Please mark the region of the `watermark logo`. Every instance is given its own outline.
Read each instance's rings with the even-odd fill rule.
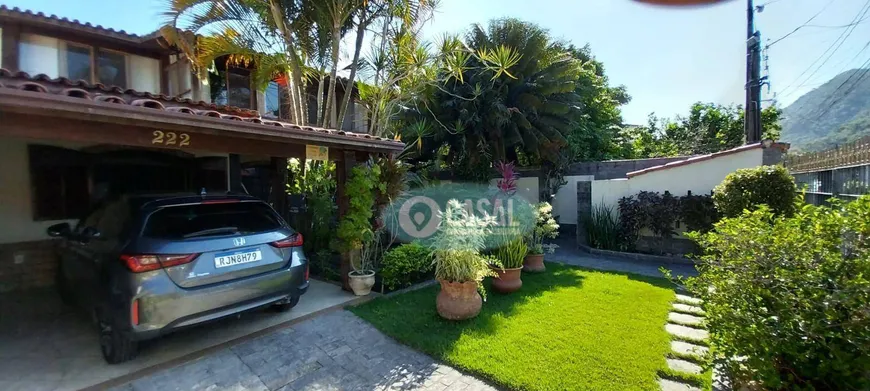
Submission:
[[[495,237],[509,231],[513,235],[520,235],[530,230],[534,225],[533,205],[521,196],[504,194],[493,187],[479,184],[459,183],[451,183],[412,190],[396,200],[384,210],[383,219],[386,228],[401,242],[417,241],[426,244],[432,240],[442,225],[443,214],[450,200],[458,200],[467,214],[482,218],[487,217],[494,219],[495,225],[489,228],[488,243],[496,243]]]

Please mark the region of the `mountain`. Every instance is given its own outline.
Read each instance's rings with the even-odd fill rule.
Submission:
[[[821,150],[852,141],[858,138],[870,135],[870,68],[851,70],[841,73],[824,84],[802,96],[793,103],[783,109],[783,115],[781,140],[792,144],[794,150]]]

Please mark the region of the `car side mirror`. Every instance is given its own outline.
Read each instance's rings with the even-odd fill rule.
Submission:
[[[68,237],[71,233],[71,228],[69,223],[61,223],[50,226],[47,230],[47,234],[51,237]]]

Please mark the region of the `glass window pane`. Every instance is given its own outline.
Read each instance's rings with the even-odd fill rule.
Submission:
[[[98,54],[97,63],[97,81],[106,85],[127,88],[126,67],[126,60],[124,54],[113,52],[100,50]]]
[[[21,34],[21,39],[19,43],[19,69],[30,74],[32,76],[39,74],[44,74],[52,78],[60,77],[60,71],[58,57],[58,40],[54,38],[29,34]]]
[[[250,80],[249,76],[237,74],[233,72],[228,72],[228,105],[237,107],[251,109],[251,97]]]
[[[271,117],[276,118],[280,118],[280,90],[276,82],[270,82],[268,85],[264,95],[265,95],[265,113],[263,113],[263,116]]]
[[[65,62],[67,71],[65,76],[73,80],[84,80],[90,82],[91,80],[91,50],[89,47],[79,46],[71,44],[66,44],[64,54]]]
[[[183,239],[193,233],[224,228],[236,228],[241,234],[250,234],[264,232],[278,229],[284,226],[275,212],[266,204],[262,202],[240,202],[223,204],[205,204],[174,206],[162,208],[150,215],[144,228],[143,236],[152,238],[175,239]],[[228,232],[217,232],[226,236]]]

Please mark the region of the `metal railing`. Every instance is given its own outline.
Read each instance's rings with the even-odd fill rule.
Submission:
[[[785,160],[785,164],[794,177],[799,188],[804,188],[806,192],[806,201],[816,205],[824,205],[832,197],[848,200],[870,193],[870,137],[865,137],[854,142],[824,151],[788,156]]]

